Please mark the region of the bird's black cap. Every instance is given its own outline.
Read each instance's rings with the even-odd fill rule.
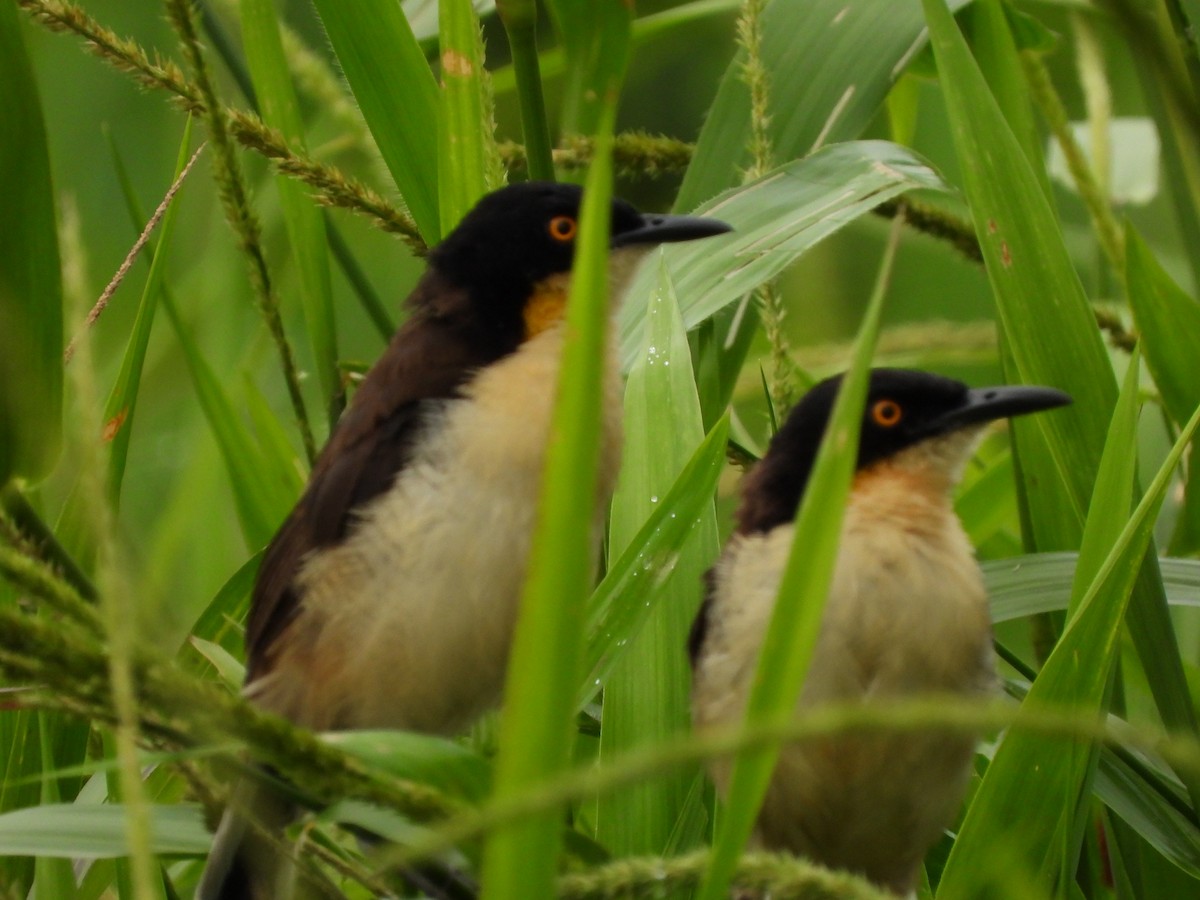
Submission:
[[[575,247],[575,234],[582,198],[582,188],[571,183],[527,182],[508,186],[484,196],[459,224],[430,254],[430,264],[443,273],[472,283],[468,287],[519,278],[529,286],[551,275],[570,271]],[[684,241],[730,232],[731,226],[716,219],[658,214],[644,215],[624,200],[613,199],[611,217],[612,247]]]
[[[871,371],[861,430],[856,468],[862,469],[934,437],[993,420],[1060,407],[1072,402],[1068,394],[1052,388],[1029,386],[1003,386],[973,389],[961,382],[922,371],[880,368]],[[843,378],[839,375],[819,383],[798,403],[773,439],[767,454],[746,480],[739,517],[739,531],[764,531],[791,520],[804,490]]]

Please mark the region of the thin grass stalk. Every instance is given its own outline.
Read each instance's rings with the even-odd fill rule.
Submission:
[[[815,741],[846,734],[907,734],[933,731],[972,735],[1009,729],[1014,733],[1033,734],[1069,741],[1092,741],[1161,758],[1177,769],[1200,775],[1200,741],[1190,732],[1169,732],[1156,725],[1138,725],[1068,708],[1019,708],[1006,699],[982,703],[955,695],[931,695],[909,698],[889,698],[872,703],[833,704],[805,710],[794,718],[717,729],[630,751],[600,767],[588,763],[548,779],[516,796],[495,799],[447,820],[407,846],[391,848],[377,859],[377,871],[402,869],[515,821],[650,779],[680,767],[738,753],[756,751],[774,745]]]
[[[531,179],[553,181],[555,176],[550,132],[543,96],[537,40],[537,4],[531,0],[497,0],[496,8],[508,37],[516,82],[524,142],[524,156]]]
[[[1035,51],[1023,50],[1018,53],[1031,95],[1063,153],[1077,190],[1087,209],[1101,247],[1114,275],[1123,283],[1125,270],[1123,232],[1108,203],[1106,191],[1071,130],[1066,110],[1041,58]]]
[[[91,340],[84,339],[76,345],[76,364],[71,370],[78,406],[76,414],[77,440],[83,455],[78,489],[91,519],[90,530],[97,540],[97,570],[101,617],[107,639],[106,667],[115,719],[113,731],[119,788],[124,807],[131,886],[135,900],[148,900],[155,895],[156,865],[151,848],[151,813],[138,762],[139,700],[133,673],[133,658],[138,642],[138,612],[136,606],[136,592],[130,590],[115,539],[115,520],[105,489],[101,446],[95,437],[102,430],[97,412],[101,409],[94,380]]]
[[[274,292],[261,241],[260,227],[250,205],[240,165],[230,142],[226,116],[216,97],[197,35],[191,6],[187,0],[168,0],[168,11],[194,75],[199,93],[205,105],[205,116],[214,150],[214,175],[226,214],[249,265],[250,280],[260,309],[279,354],[283,375],[306,455],[311,465],[316,456],[315,442],[300,388],[299,375],[292,349],[284,332],[277,297]]]

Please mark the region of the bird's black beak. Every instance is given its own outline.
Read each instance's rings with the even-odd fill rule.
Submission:
[[[611,247],[616,248],[642,244],[646,245],[687,241],[721,234],[733,231],[732,226],[720,220],[702,217],[655,214],[643,215],[641,226],[612,236]]]
[[[1071,403],[1073,398],[1058,389],[1036,386],[1000,386],[996,387],[969,389],[961,405],[944,416],[935,425],[935,431],[946,432],[973,424],[1061,407]]]

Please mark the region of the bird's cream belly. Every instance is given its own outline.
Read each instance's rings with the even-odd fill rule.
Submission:
[[[810,672],[796,709],[799,714],[816,706],[923,693],[987,694],[995,683],[985,596],[973,555],[956,519],[947,517],[944,533],[909,535],[885,523],[869,497],[859,497],[848,510],[837,566]],[[759,836],[767,846],[791,849],[830,864],[866,872],[868,864],[884,868],[869,873],[879,881],[900,884],[957,809],[969,772],[974,740],[940,734],[890,736],[847,736],[785,747],[758,823]],[[698,729],[740,722],[794,530],[789,525],[763,534],[736,537],[717,569],[719,595],[737,593],[739,604],[717,604],[710,614],[709,630],[695,675],[693,706]],[[727,789],[731,763],[726,759],[711,766],[714,780],[722,791]],[[857,856],[870,847],[867,861]]]
[[[343,543],[310,558],[299,577],[304,599],[285,651],[264,685],[252,685],[249,692],[264,705],[314,729],[397,728],[442,733],[458,731],[499,700],[535,520],[561,344],[561,329],[555,328],[529,341],[513,356],[486,369],[464,389],[465,399],[449,401],[428,427],[418,455],[407,465],[392,488],[369,503]],[[619,384],[614,371],[609,380],[599,490],[601,499],[610,496],[619,460]],[[592,530],[597,544],[605,510],[601,502],[594,513]]]

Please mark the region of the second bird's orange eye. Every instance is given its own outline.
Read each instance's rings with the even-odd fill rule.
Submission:
[[[560,242],[567,242],[573,239],[576,233],[577,227],[576,220],[569,216],[561,215],[553,217],[549,222],[548,229],[551,237]]]
[[[878,425],[884,427],[893,427],[902,419],[902,410],[899,404],[889,399],[878,400],[872,407],[871,412],[872,420]]]

